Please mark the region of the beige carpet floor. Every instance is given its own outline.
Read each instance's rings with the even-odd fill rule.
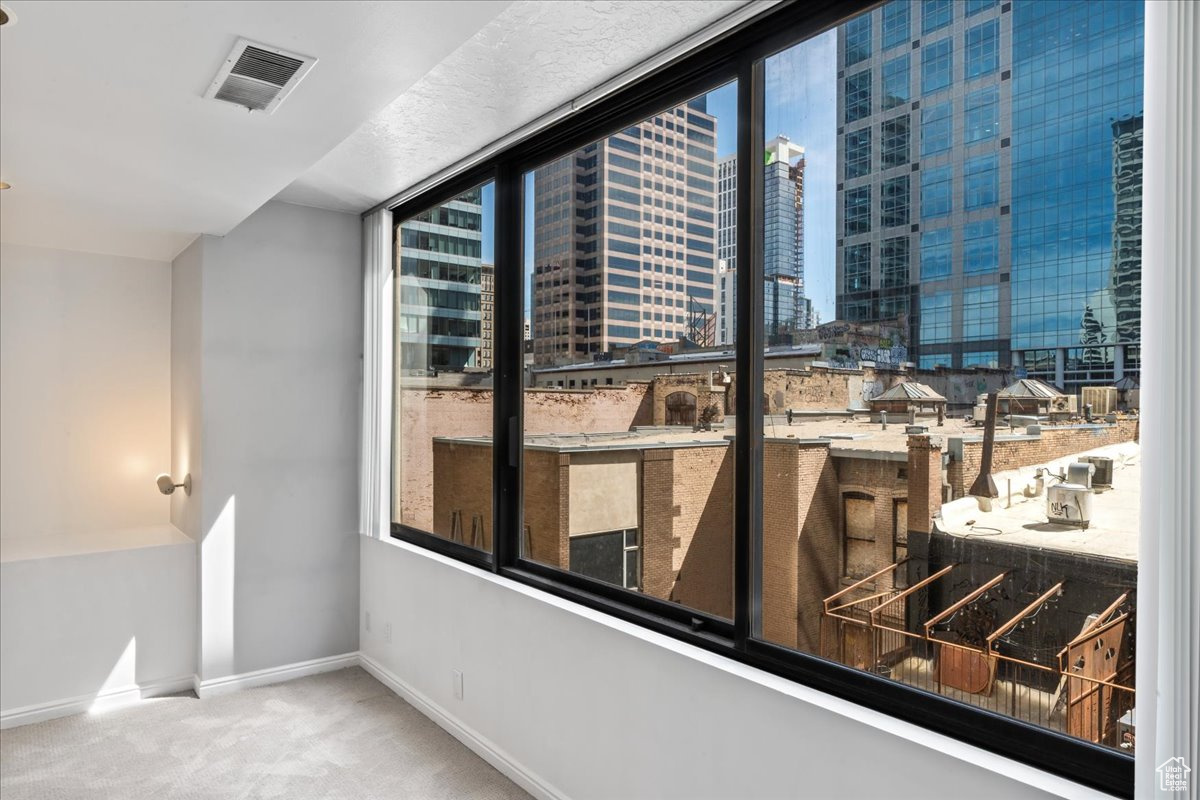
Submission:
[[[353,668],[201,700],[190,694],[144,701],[135,706],[98,714],[82,714],[0,732],[0,796],[5,800],[127,800],[176,798],[256,800],[260,798],[312,799],[473,798],[504,800],[529,797],[526,793],[361,669]]]

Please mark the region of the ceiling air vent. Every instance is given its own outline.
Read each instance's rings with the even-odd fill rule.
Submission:
[[[239,39],[204,96],[238,105],[253,111],[272,113],[315,64],[317,59],[293,53],[244,39]]]

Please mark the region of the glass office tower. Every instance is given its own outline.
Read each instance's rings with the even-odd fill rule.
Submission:
[[[1067,389],[1137,376],[1139,362],[1141,106],[1143,4],[1137,0],[1039,2],[982,0],[896,0],[846,24],[839,33],[837,303],[838,318],[851,321],[901,320],[909,332],[909,348],[920,367],[1014,366]]]
[[[1013,9],[1012,196],[1012,346],[1015,364],[1070,391],[1081,385],[1113,382],[1139,373],[1141,239],[1142,47],[1143,3],[1123,2],[1015,3]]]
[[[480,317],[481,297],[483,195],[480,187],[404,222],[399,228],[397,262],[401,269],[395,321],[401,368],[405,370],[457,370],[480,367],[481,329]]]

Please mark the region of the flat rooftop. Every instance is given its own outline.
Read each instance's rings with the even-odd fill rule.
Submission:
[[[889,422],[885,431],[881,424],[869,422],[865,410],[849,418],[844,410],[829,410],[830,418],[796,418],[790,426],[783,415],[773,415],[764,420],[764,433],[766,441],[828,441],[833,454],[867,458],[873,453],[895,460],[907,459],[906,422]],[[716,423],[711,431],[693,431],[690,426],[641,427],[631,431],[529,435],[525,437],[525,447],[531,449],[555,449],[567,451],[631,449],[658,447],[710,446],[728,443],[734,436],[733,418],[728,418],[725,423]],[[917,425],[927,426],[929,434],[942,438],[978,434],[980,430],[961,419],[946,419],[943,427],[937,427],[935,417],[918,417]],[[491,437],[438,437],[435,441],[491,446]],[[818,412],[805,412],[815,417]]]
[[[1084,455],[1107,456],[1114,461],[1113,488],[1093,495],[1091,525],[1085,529],[1047,522],[1045,489],[1037,496],[1025,497],[1022,490],[1033,485],[1035,465],[992,474],[1000,496],[992,502],[992,510],[983,512],[976,497],[965,497],[943,505],[940,517],[934,521],[938,530],[949,535],[964,538],[985,538],[990,542],[1037,549],[1065,551],[1133,562],[1138,558],[1140,495],[1140,445],[1133,441],[1090,450],[1042,464],[1056,474]],[[1011,506],[1008,497],[1009,480],[1012,488]]]

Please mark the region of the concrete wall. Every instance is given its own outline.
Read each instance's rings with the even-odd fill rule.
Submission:
[[[203,471],[192,498],[180,499],[175,519],[200,521],[200,676],[203,681],[357,650],[358,544],[358,426],[361,367],[361,225],[358,217],[271,201],[223,238],[207,237],[177,258],[173,268],[184,280],[174,301],[182,313],[178,322],[176,385],[183,389],[173,407],[174,438],[177,462],[202,460]],[[197,411],[195,386],[200,386],[200,407]]]
[[[867,797],[961,797],[966,786],[974,799],[1050,797],[1021,780],[1056,781],[1020,765],[696,649],[396,542],[364,539],[362,551],[362,609],[372,615],[372,631],[361,631],[362,652],[441,719],[563,797],[685,800],[700,798]],[[463,671],[463,699],[454,698],[451,670]],[[867,759],[870,769],[859,769],[857,755]],[[382,634],[391,625],[390,642]]]
[[[638,487],[640,459],[636,451],[617,451],[587,453],[573,453],[571,459],[572,478],[570,482],[568,504],[569,534],[573,536],[639,527]]]
[[[166,262],[4,244],[0,250],[0,501],[0,538],[93,533],[167,523],[169,501],[156,490],[154,476],[170,469],[171,268]]]

